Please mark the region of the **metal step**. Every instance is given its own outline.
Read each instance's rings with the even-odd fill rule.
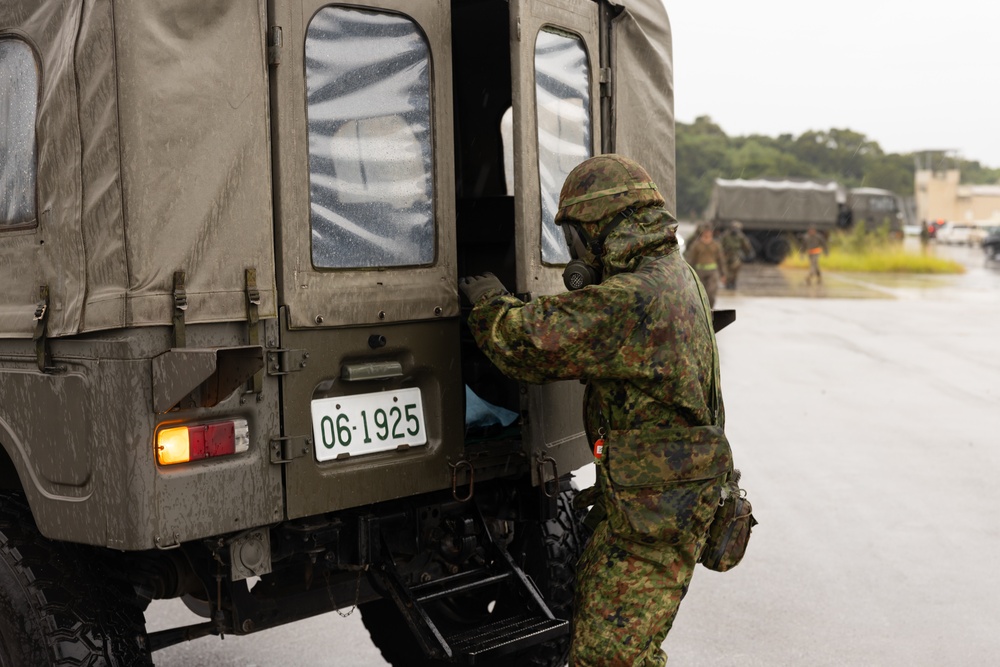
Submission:
[[[484,554],[480,566],[429,582],[414,584],[405,580],[399,571],[387,545],[383,542],[379,561],[370,573],[387,596],[393,600],[428,657],[474,665],[478,659],[488,656],[495,657],[566,635],[570,629],[568,621],[556,618],[534,584],[506,550],[493,541],[481,515],[476,507],[474,519],[479,528],[477,534],[483,537]],[[507,607],[500,618],[469,630],[458,630],[450,619],[439,617],[439,602],[448,599],[461,600],[472,592],[496,585],[503,592]]]
[[[410,591],[416,601],[425,602],[440,598],[466,593],[507,580],[513,575],[509,572],[503,572],[499,574],[494,574],[486,568],[479,568],[440,579],[425,584],[421,584],[411,587]]]
[[[565,620],[549,618],[543,615],[521,614],[467,631],[448,636],[447,641],[456,655],[464,656],[466,664],[475,664],[477,658],[495,657],[562,636],[568,632],[569,622]]]

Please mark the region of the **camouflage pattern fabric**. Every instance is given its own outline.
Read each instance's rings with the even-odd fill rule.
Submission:
[[[828,250],[827,242],[825,238],[822,234],[815,230],[809,230],[803,237],[803,247],[806,252],[810,254],[818,254],[811,251],[821,250],[825,254]]]
[[[686,539],[673,543],[653,541],[646,543],[619,534],[620,524],[628,521],[615,506],[611,507],[608,519],[598,525],[578,564],[578,583],[574,610],[573,633],[569,664],[573,667],[647,667],[667,664],[666,655],[660,648],[672,625],[706,541],[707,531],[718,501],[718,485],[695,482],[687,485],[705,500],[695,506],[699,528],[688,532]],[[646,494],[653,502],[684,494],[650,491]],[[603,466],[598,466],[599,475],[606,480]]]
[[[735,289],[736,284],[744,255],[753,253],[753,247],[745,234],[738,229],[731,229],[721,236],[720,243],[725,257],[724,276],[724,281],[726,289]]]
[[[628,207],[663,206],[665,201],[646,170],[630,158],[616,154],[603,154],[586,160],[575,167],[566,178],[560,193],[560,205],[554,220],[558,224],[569,222],[596,223],[610,218]]]
[[[817,280],[818,284],[822,284],[822,277],[819,262],[820,253],[824,254],[828,252],[828,248],[826,240],[824,236],[815,230],[809,230],[803,237],[802,243],[804,251],[807,253],[809,261],[809,272],[806,279],[806,285],[811,284],[814,278]]]
[[[706,242],[699,237],[688,246],[685,257],[690,265],[694,268],[706,291],[710,307],[714,307],[720,281],[725,265],[725,257],[722,249],[718,242],[714,240]]]
[[[667,633],[688,584],[721,493],[722,480],[732,465],[730,448],[723,435],[724,411],[719,388],[717,353],[705,292],[677,250],[675,221],[669,213],[653,206],[641,209],[607,237],[602,263],[604,281],[577,291],[538,297],[527,303],[494,289],[475,304],[468,322],[479,345],[498,368],[511,377],[534,383],[571,379],[586,379],[584,422],[591,444],[600,435],[606,437],[605,455],[598,467],[602,499],[608,513],[587,546],[578,570],[578,595],[571,652],[573,665],[657,665],[665,659],[659,647]]]

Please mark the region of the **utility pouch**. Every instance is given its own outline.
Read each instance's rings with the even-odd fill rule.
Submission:
[[[719,496],[719,489],[732,469],[732,457],[729,445],[721,429],[714,426],[688,428],[627,430],[612,430],[609,434],[604,457],[599,465],[599,474],[606,476],[609,524],[614,533],[642,543],[693,544],[702,541],[712,521]]]
[[[758,523],[752,514],[752,507],[746,496],[746,492],[739,487],[740,471],[735,470],[723,487],[722,496],[708,532],[706,543],[698,562],[713,571],[724,572],[734,567],[740,563],[746,551],[752,528]]]
[[[648,429],[612,431],[605,446],[606,464],[611,481],[619,488],[648,488],[663,487],[677,482],[707,480],[722,476],[733,467],[731,449],[723,430],[717,426],[702,426],[667,429],[653,431]]]

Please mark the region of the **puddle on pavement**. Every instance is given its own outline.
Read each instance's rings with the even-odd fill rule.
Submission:
[[[887,288],[900,289],[929,289],[956,286],[962,276],[951,274],[872,274],[858,273],[849,275],[857,280]]]
[[[1000,289],[1000,269],[994,271],[966,263],[967,272],[963,274],[878,274],[823,271],[823,285],[806,285],[807,270],[784,268],[768,265],[749,264],[743,266],[739,278],[739,288],[734,291],[720,290],[720,295],[776,297],[865,299],[957,298],[982,301],[995,300]]]
[[[780,268],[774,266],[753,264],[744,266],[740,273],[738,286],[735,291],[720,290],[720,294],[752,296],[814,298],[889,299],[896,297],[888,287],[872,283],[871,281],[847,278],[839,274],[824,272],[823,285],[806,285],[807,270]]]

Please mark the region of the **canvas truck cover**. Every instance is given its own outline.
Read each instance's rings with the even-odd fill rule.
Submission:
[[[758,228],[800,230],[814,224],[819,229],[833,229],[838,221],[839,204],[843,203],[844,194],[836,182],[824,182],[758,179],[754,180],[735,180],[717,179],[705,218],[720,223],[739,220],[749,229]]]
[[[188,323],[245,319],[245,270],[256,268],[261,296],[260,317],[275,316],[267,73],[264,4],[255,0],[2,0],[0,16],[0,128],[20,127],[17,138],[0,134],[0,175],[8,171],[15,159],[29,175],[15,180],[31,189],[30,170],[36,168],[34,197],[28,197],[28,212],[12,223],[10,213],[0,209],[0,337],[31,337],[41,285],[49,290],[48,336],[59,336],[122,327],[170,324],[173,315],[174,272],[184,272]],[[10,68],[11,53],[29,65]],[[26,143],[30,149],[14,155],[8,148]]]
[[[612,76],[613,102],[614,106],[612,132],[615,142],[615,152],[630,156],[646,168],[666,200],[666,208],[676,216],[675,128],[672,65],[672,40],[669,20],[661,0],[629,0],[612,3],[626,7],[613,21],[611,43],[613,69]]]
[[[245,319],[245,270],[255,268],[261,296],[260,317],[276,316],[265,2],[261,0],[3,0],[0,9],[0,117],[0,198],[14,202],[0,211],[0,338],[30,338],[43,285],[49,294],[47,336],[60,336],[125,327],[171,324],[174,308],[174,274],[184,272],[188,324]],[[659,0],[612,0],[621,10],[613,20],[609,45],[612,149],[634,157],[649,170],[673,212],[675,205],[674,133],[671,40],[667,15]]]

